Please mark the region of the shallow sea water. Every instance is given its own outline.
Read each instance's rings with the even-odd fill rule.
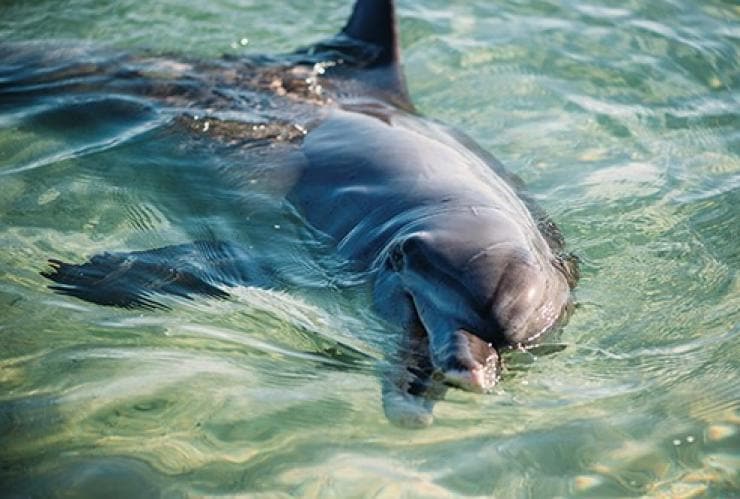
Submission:
[[[183,496],[432,497],[467,496],[526,497],[581,496],[731,497],[740,494],[740,286],[736,277],[740,258],[740,7],[732,1],[479,0],[399,0],[405,69],[414,101],[423,113],[464,129],[526,181],[532,193],[559,224],[570,247],[583,260],[577,311],[556,341],[567,348],[551,355],[508,354],[506,373],[496,392],[487,397],[453,390],[436,408],[434,426],[416,432],[391,426],[382,414],[378,371],[390,340],[371,311],[361,277],[347,274],[322,243],[307,243],[304,230],[282,203],[257,197],[236,213],[220,195],[203,188],[203,169],[240,158],[189,145],[189,137],[173,134],[158,112],[113,112],[104,106],[70,115],[0,105],[0,496],[88,497]],[[205,58],[231,54],[288,51],[337,32],[349,13],[348,1],[101,1],[8,1],[0,4],[0,41],[88,42],[131,51],[143,50]],[[171,311],[120,311],[53,294],[40,274],[48,257],[79,262],[98,252],[148,249],[210,236],[269,246],[276,256],[292,265],[300,283],[286,293],[243,288],[232,301],[170,300]]]

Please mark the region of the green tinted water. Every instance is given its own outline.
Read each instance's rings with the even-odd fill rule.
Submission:
[[[732,496],[739,493],[740,291],[736,274],[740,258],[740,145],[739,66],[740,10],[734,2],[677,0],[648,2],[401,0],[400,15],[405,64],[412,96],[422,112],[463,128],[519,175],[562,228],[569,245],[583,260],[577,310],[560,339],[568,348],[549,356],[512,355],[499,391],[487,397],[455,391],[436,407],[436,425],[418,432],[389,426],[382,413],[376,364],[383,361],[383,334],[361,289],[334,285],[335,273],[317,263],[323,248],[305,248],[295,223],[279,204],[256,205],[247,218],[229,211],[217,194],[201,188],[204,165],[239,159],[188,146],[188,137],[171,136],[156,112],[81,115],[76,127],[65,127],[28,109],[0,114],[0,489],[8,494],[109,496],[300,495],[321,497],[491,495],[502,497],[592,496]],[[210,58],[222,53],[281,52],[334,33],[349,14],[346,2],[253,1],[165,2],[71,0],[67,2],[2,2],[0,40],[85,40],[133,50],[146,49]],[[99,251],[152,248],[205,236],[271,241],[308,284],[290,293],[245,289],[232,301],[174,301],[170,312],[142,312],[111,309],[52,294],[39,274],[49,256],[79,262]]]

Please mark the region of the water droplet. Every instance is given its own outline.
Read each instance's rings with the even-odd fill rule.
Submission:
[[[278,224],[275,224],[274,227],[275,229],[279,229],[282,227]]]
[[[247,38],[245,37],[246,38],[241,38],[239,43],[240,43],[241,46],[246,46],[248,43],[249,42]]]

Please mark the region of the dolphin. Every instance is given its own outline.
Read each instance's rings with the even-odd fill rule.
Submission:
[[[45,93],[51,80],[55,92],[82,92],[93,88],[165,101],[180,113],[177,119],[185,128],[203,125],[187,113],[197,103],[214,113],[210,128],[215,140],[240,140],[250,144],[250,154],[262,153],[278,164],[285,197],[312,229],[329,236],[339,256],[368,277],[374,311],[392,328],[403,332],[403,342],[383,380],[383,406],[388,419],[403,426],[426,426],[432,422],[432,407],[449,386],[480,393],[490,392],[501,377],[501,351],[511,347],[528,348],[565,323],[573,307],[572,291],[578,278],[577,259],[566,252],[563,237],[554,222],[529,198],[520,180],[464,133],[419,114],[412,104],[401,65],[396,16],[393,0],[358,0],[346,25],[336,36],[283,56],[198,62],[163,63],[163,58],[119,56],[76,71],[72,66],[56,69],[60,75],[28,73],[25,92]],[[228,241],[205,240],[137,252],[97,254],[84,264],[72,264],[53,259],[42,275],[55,282],[53,290],[98,304],[125,307],[164,308],[155,297],[160,294],[228,299],[228,285],[276,287],[271,271],[255,252]],[[249,190],[241,169],[223,173],[228,182]],[[228,113],[237,106],[252,112],[248,120]],[[266,98],[278,105],[257,106]]]

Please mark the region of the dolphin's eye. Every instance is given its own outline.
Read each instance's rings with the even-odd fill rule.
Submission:
[[[390,252],[389,257],[389,262],[392,269],[397,272],[401,270],[403,266],[403,255],[400,244],[393,246]]]

